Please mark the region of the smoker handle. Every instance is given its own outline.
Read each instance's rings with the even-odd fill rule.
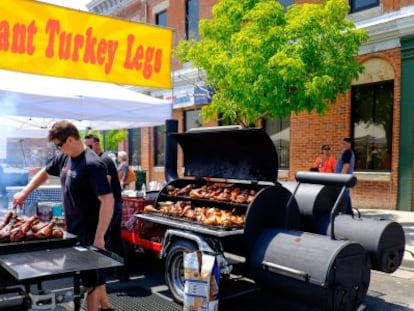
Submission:
[[[266,261],[263,261],[262,264],[263,268],[268,271],[274,273],[278,274],[292,278],[303,281],[307,281],[309,280],[309,276],[306,272],[295,269],[277,264]]]
[[[176,140],[169,134],[178,132],[178,120],[173,119],[169,119],[165,121],[166,139],[166,145],[164,157],[165,163],[164,171],[165,179],[168,182],[178,179],[177,160],[178,162],[178,146]]]
[[[333,207],[331,211],[330,217],[331,235],[331,239],[336,240],[335,233],[335,218],[338,214],[339,212],[340,202],[341,200],[344,196],[346,190],[346,186],[343,186],[338,196],[337,197]]]
[[[343,186],[350,187],[354,187],[357,182],[357,178],[352,174],[331,173],[309,172],[304,171],[300,171],[296,173],[296,180],[301,183],[319,184],[324,185]]]
[[[229,125],[227,126],[217,126],[207,127],[191,128],[186,131],[187,133],[194,132],[206,132],[215,131],[234,130],[239,130],[243,128],[241,125]]]

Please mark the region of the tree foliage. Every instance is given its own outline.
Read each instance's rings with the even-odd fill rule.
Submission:
[[[211,104],[203,108],[203,118],[213,119],[220,114],[223,118],[233,120],[244,125],[256,122],[260,117],[281,118],[303,111],[323,113],[335,102],[336,97],[350,88],[351,82],[363,71],[363,67],[356,62],[359,46],[368,39],[366,31],[357,29],[352,21],[346,18],[349,7],[344,0],[329,0],[320,4],[295,4],[286,9],[276,0],[221,0],[213,7],[213,18],[200,20],[200,40],[180,41],[174,53],[181,62],[191,62],[192,66],[205,71],[206,83],[213,88],[214,94]]]
[[[109,130],[105,131],[105,149],[107,150],[111,150],[113,151],[118,150],[118,146],[122,141],[126,139],[128,134],[126,130]]]
[[[118,149],[118,145],[124,140],[127,138],[128,134],[127,130],[109,130],[102,132],[95,130],[91,130],[93,131],[86,131],[85,135],[90,134],[94,134],[98,136],[100,140],[101,144],[102,147],[106,150],[111,151],[115,151]]]

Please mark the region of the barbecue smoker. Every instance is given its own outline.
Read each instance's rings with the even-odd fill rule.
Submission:
[[[337,174],[317,173],[310,173],[298,172],[296,176],[297,182],[282,182],[283,186],[291,191],[298,203],[301,216],[301,229],[306,231],[330,236],[336,239],[358,241],[369,253],[372,269],[387,273],[391,273],[398,269],[402,262],[405,249],[405,235],[402,226],[397,222],[385,219],[372,219],[362,217],[356,209],[355,216],[343,214],[344,210],[344,205],[341,199],[341,192],[346,189],[332,182],[332,178],[340,178],[345,175],[334,176]]]
[[[370,262],[368,253],[359,243],[347,240],[336,240],[328,236],[301,231],[301,218],[298,204],[292,192],[277,182],[278,165],[276,150],[270,138],[263,130],[254,128],[245,129],[229,127],[205,128],[178,134],[175,120],[168,120],[167,128],[166,176],[170,181],[161,191],[153,207],[136,214],[140,229],[156,225],[163,230],[163,235],[159,242],[160,258],[164,259],[166,282],[175,300],[182,303],[184,283],[183,272],[183,252],[200,250],[208,253],[215,254],[223,277],[230,276],[235,259],[245,267],[246,275],[265,285],[279,294],[289,295],[298,301],[330,310],[356,310],[366,296],[370,280]],[[221,222],[215,223],[202,218],[189,217],[184,213],[204,209],[217,211],[221,215],[231,212],[232,216],[244,219],[241,223]],[[177,178],[177,143],[181,146],[184,156],[184,178]],[[340,178],[331,181],[338,186],[351,185],[354,180]],[[249,201],[234,201],[235,193],[252,194]],[[159,239],[159,228],[155,237],[145,237],[152,241]],[[167,206],[180,206],[179,210],[168,210]],[[213,194],[205,189],[214,189]]]

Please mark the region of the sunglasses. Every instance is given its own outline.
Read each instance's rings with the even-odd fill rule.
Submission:
[[[328,151],[331,149],[329,148],[324,148],[321,150]]]
[[[55,145],[56,148],[58,149],[62,148],[62,146],[66,143],[67,139],[67,137],[65,140],[60,142],[56,144]]]

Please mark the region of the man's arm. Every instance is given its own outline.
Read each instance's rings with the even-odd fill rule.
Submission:
[[[345,151],[342,156],[343,166],[341,172],[341,173],[346,174],[349,172],[351,159],[352,155],[351,150],[349,149]]]
[[[341,173],[346,174],[348,173],[350,165],[350,163],[344,163],[342,169]]]
[[[14,195],[13,200],[13,208],[14,208],[18,205],[23,205],[30,193],[41,185],[48,179],[48,175],[45,168],[43,168],[39,171],[38,171],[28,184],[19,192]]]
[[[111,221],[113,214],[114,202],[114,198],[112,193],[107,193],[109,194],[102,195],[98,197],[101,202],[98,223],[95,235],[94,246],[101,249],[105,249],[105,242],[104,238],[107,230]]]

